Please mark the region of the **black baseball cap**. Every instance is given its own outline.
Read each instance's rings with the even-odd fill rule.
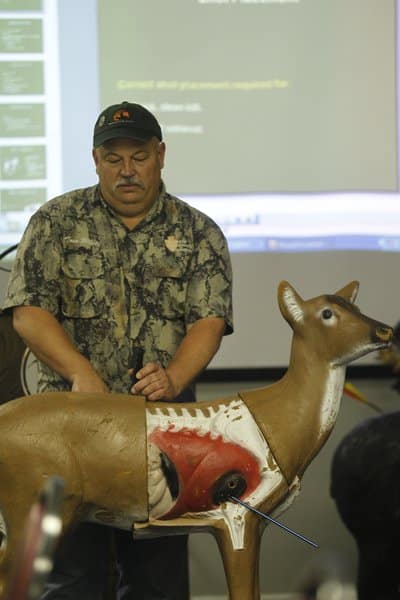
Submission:
[[[130,138],[142,141],[148,141],[150,138],[155,137],[162,141],[162,134],[160,126],[154,115],[144,107],[138,104],[123,101],[123,103],[112,105],[102,111],[97,120],[94,129],[93,146],[98,147],[108,140],[116,138]]]

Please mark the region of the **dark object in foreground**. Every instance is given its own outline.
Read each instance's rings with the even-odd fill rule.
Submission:
[[[345,436],[334,453],[331,474],[331,494],[335,501],[339,513],[344,523],[354,537],[358,548],[358,561],[357,589],[359,600],[398,600],[400,596],[400,574],[398,552],[400,541],[400,412],[393,412],[369,419],[358,425]]]
[[[28,515],[23,539],[18,553],[17,553],[10,580],[6,593],[6,600],[37,600],[40,596],[45,582],[53,565],[53,555],[62,528],[61,509],[63,500],[64,484],[60,477],[52,476],[46,482],[38,499],[33,505]]]

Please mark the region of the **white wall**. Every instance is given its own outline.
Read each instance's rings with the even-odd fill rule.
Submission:
[[[326,293],[333,293],[352,280],[360,280],[360,288],[357,303],[362,312],[373,318],[394,325],[400,318],[400,280],[399,276],[400,258],[397,253],[352,252],[334,252],[330,253],[287,254],[266,254],[246,255],[234,254],[232,258],[234,270],[234,309],[235,333],[224,340],[222,347],[211,366],[218,368],[255,368],[284,366],[288,363],[291,335],[290,328],[280,315],[276,297],[278,283],[284,279],[289,281],[305,299]],[[376,364],[376,355],[372,354],[359,361],[368,364]]]

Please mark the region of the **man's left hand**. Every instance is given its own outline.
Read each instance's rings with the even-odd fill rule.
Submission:
[[[148,401],[173,401],[179,392],[172,381],[166,369],[156,363],[148,363],[135,374],[138,381],[131,387],[131,394],[144,395]]]

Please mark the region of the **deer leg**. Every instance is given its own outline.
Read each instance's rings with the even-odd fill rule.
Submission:
[[[229,594],[229,600],[260,600],[259,577],[259,560],[262,535],[265,526],[256,516],[248,515],[246,521],[244,548],[237,550],[233,548],[231,538],[228,529],[224,526],[217,529],[214,532],[221,554],[225,572]]]
[[[0,552],[0,600],[6,597],[7,586],[9,585],[11,575],[16,566],[16,562],[21,552],[21,545],[24,531],[24,527],[26,516],[26,512],[16,513],[16,520],[10,519],[7,523],[8,534],[3,541],[3,547]]]

